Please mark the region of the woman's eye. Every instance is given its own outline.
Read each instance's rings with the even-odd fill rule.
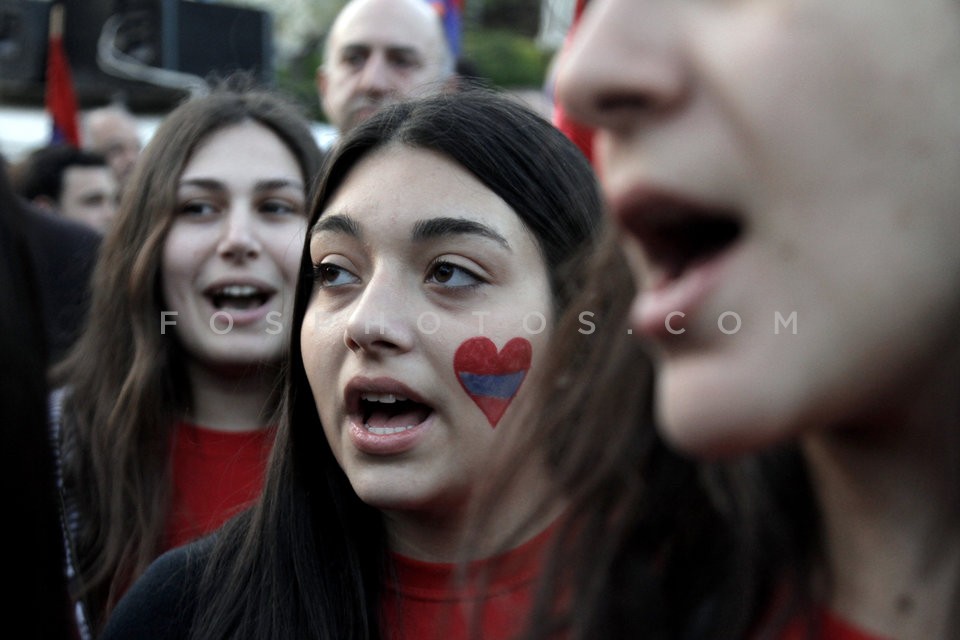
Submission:
[[[465,287],[478,285],[484,282],[481,278],[466,268],[459,266],[449,262],[438,261],[432,265],[428,273],[427,281],[450,287]]]
[[[212,203],[204,201],[189,201],[181,204],[179,208],[179,213],[182,215],[193,216],[205,216],[210,215],[216,212],[216,208]]]
[[[332,263],[326,262],[314,265],[314,281],[322,287],[335,287],[359,282],[359,278],[344,268]]]
[[[272,215],[278,215],[303,214],[303,206],[297,206],[285,200],[271,200],[262,203],[260,207],[262,212]]]

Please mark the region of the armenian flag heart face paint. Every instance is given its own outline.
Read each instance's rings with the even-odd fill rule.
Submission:
[[[454,359],[454,369],[458,380],[466,392],[487,418],[491,426],[495,428],[518,391],[530,367],[532,355],[532,347],[527,339],[516,337],[507,342],[499,352],[496,346],[489,338],[478,336],[464,341],[456,351]]]

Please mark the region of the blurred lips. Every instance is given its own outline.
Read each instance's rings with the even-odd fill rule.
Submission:
[[[670,335],[666,328],[670,313],[692,311],[716,286],[724,259],[743,234],[744,227],[743,216],[732,208],[707,204],[665,191],[642,187],[610,199],[612,215],[617,222],[640,245],[647,267],[643,275],[644,282],[634,314],[636,329],[642,334],[653,337]]]
[[[233,326],[242,326],[254,323],[262,319],[271,309],[270,303],[279,291],[275,287],[259,279],[247,278],[222,278],[215,281],[203,289],[203,296],[213,308],[215,313],[223,312],[231,317]]]

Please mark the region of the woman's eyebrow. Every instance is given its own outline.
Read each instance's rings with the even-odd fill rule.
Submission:
[[[227,189],[223,182],[210,178],[190,178],[186,179],[182,179],[178,185],[179,188],[188,187],[198,187],[198,188],[210,191],[226,191]]]
[[[311,230],[311,236],[323,232],[333,232],[348,235],[361,240],[363,236],[360,226],[354,219],[342,214],[332,214],[334,215],[321,216]]]
[[[438,217],[416,222],[413,227],[412,238],[416,243],[440,237],[463,234],[478,235],[495,241],[509,251],[511,248],[507,240],[499,233],[487,225],[468,219],[445,217]]]
[[[254,189],[257,192],[278,190],[286,188],[291,188],[303,190],[304,186],[300,181],[286,178],[277,178],[273,179],[260,180],[255,184]]]
[[[272,191],[291,187],[296,189],[303,190],[304,186],[300,181],[286,178],[275,178],[256,181],[253,188],[254,192]],[[187,178],[179,182],[179,188],[191,186],[213,191],[227,191],[228,187],[222,181],[212,178]]]

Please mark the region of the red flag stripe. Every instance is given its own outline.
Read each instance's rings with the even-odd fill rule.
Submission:
[[[79,147],[80,141],[78,122],[78,108],[69,65],[63,43],[63,6],[58,4],[51,7],[50,16],[50,32],[46,73],[45,96],[45,106],[52,119],[52,142],[65,142]]]

